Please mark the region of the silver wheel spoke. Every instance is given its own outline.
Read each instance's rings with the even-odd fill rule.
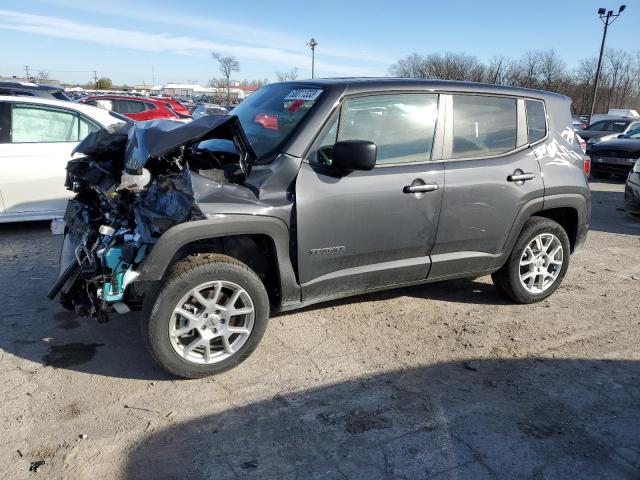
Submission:
[[[234,351],[230,343],[229,342],[228,337],[224,336],[221,336],[224,349],[226,353],[230,354],[234,353]]]
[[[244,334],[248,335],[250,333],[249,329],[245,328],[235,327],[228,327],[227,330],[229,333],[230,334],[238,333],[239,334]]]
[[[175,309],[175,313],[180,315],[186,319],[191,325],[191,322],[198,322],[198,317],[192,313],[182,308]]]
[[[236,309],[234,308],[229,310],[229,316],[245,315],[253,312],[253,308],[251,307],[244,307],[242,308]]]
[[[234,292],[225,305],[225,307],[229,310],[234,310],[235,303],[236,303],[242,292],[242,291],[239,290]]]
[[[194,295],[194,297],[201,305],[202,306],[206,308],[209,305],[210,301],[203,296],[202,293],[198,291],[194,291],[193,297]]]

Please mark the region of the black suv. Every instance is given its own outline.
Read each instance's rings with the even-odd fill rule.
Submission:
[[[163,120],[92,133],[76,150],[85,155],[68,162],[67,186],[77,193],[67,209],[61,276],[50,292],[51,299],[59,293],[63,306],[104,320],[108,313],[142,309],[145,337],[152,354],[165,369],[180,377],[200,377],[231,368],[249,355],[261,339],[271,312],[289,310],[331,299],[388,288],[491,274],[497,288],[516,303],[541,301],[557,289],[568,268],[570,255],[585,242],[590,212],[590,193],[584,169],[585,160],[573,130],[568,97],[546,92],[472,83],[391,79],[334,79],[270,84],[250,96],[228,116],[206,115],[185,125]]]
[[[29,96],[68,101],[71,101],[62,88],[48,85],[44,85],[32,83],[11,82],[5,81],[0,81],[0,96]]]

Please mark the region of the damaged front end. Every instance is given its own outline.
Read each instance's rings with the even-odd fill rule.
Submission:
[[[174,225],[204,218],[196,200],[192,180],[193,171],[216,182],[243,183],[254,155],[236,116],[205,116],[186,124],[165,120],[123,124],[92,133],[75,148],[73,160],[68,161],[66,187],[77,194],[68,204],[64,219],[64,238],[60,261],[61,273],[48,295],[51,300],[59,294],[62,305],[82,316],[95,316],[102,320],[108,312],[124,313],[140,307],[143,290],[132,287],[139,275],[139,267],[160,236]]]

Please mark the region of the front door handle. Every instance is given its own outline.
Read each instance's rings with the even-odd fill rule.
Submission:
[[[523,182],[525,181],[534,179],[537,175],[533,173],[526,173],[518,171],[517,171],[507,177],[507,180],[511,182]]]
[[[403,193],[412,194],[417,193],[430,192],[435,191],[439,189],[439,185],[434,183],[430,184],[426,184],[408,185],[403,188]]]

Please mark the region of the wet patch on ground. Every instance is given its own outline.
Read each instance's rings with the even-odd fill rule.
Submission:
[[[56,368],[66,368],[71,366],[83,364],[89,361],[95,356],[97,348],[105,344],[94,343],[90,344],[78,343],[71,343],[63,345],[50,345],[49,350],[42,358],[44,365]]]

